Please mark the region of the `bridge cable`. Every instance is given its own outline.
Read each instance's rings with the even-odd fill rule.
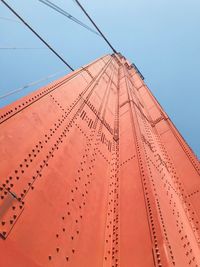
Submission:
[[[57,72],[49,75],[38,80],[27,84],[24,86],[13,90],[5,94],[1,95],[0,94],[0,99],[4,99],[11,95],[15,94],[23,90],[36,85],[40,83],[50,79],[56,76],[61,73],[66,72],[63,70],[58,72]]]
[[[51,8],[57,12],[61,14],[71,20],[83,27],[92,32],[100,36],[100,34],[96,31],[91,28],[79,20],[77,19],[73,16],[61,8],[50,1],[48,0],[37,0],[40,2]]]
[[[76,1],[76,3],[88,18],[100,34],[102,36],[106,43],[107,43],[114,53],[118,53],[117,52],[115,49],[108,40],[99,28],[94,21],[86,11],[83,6],[83,4],[82,6],[78,0],[74,0],[75,3]]]
[[[6,1],[2,0],[0,0],[9,10],[19,18],[21,22],[25,24],[41,41],[58,57],[70,70],[74,71],[74,70],[60,55],[45,41],[31,26],[16,12],[11,6],[6,3]]]
[[[44,48],[30,47],[0,47],[0,50],[41,50],[46,49],[48,48]]]
[[[9,21],[21,24],[21,22],[17,20],[10,18],[0,16],[0,19],[3,20]]]

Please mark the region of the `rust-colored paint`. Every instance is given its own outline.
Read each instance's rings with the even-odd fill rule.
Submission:
[[[200,230],[200,191],[199,162],[168,117],[146,86],[138,70],[119,54],[106,56],[46,86],[2,109],[0,115],[0,141],[1,145],[0,166],[0,267],[137,267],[200,266]]]

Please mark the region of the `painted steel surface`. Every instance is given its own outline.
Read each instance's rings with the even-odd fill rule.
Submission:
[[[137,267],[200,266],[199,234],[200,196],[199,162],[159,104],[150,92],[137,68],[131,64],[119,53],[103,57],[88,65],[46,86],[2,109],[0,113],[0,142],[1,146],[0,163],[0,267],[110,267]]]

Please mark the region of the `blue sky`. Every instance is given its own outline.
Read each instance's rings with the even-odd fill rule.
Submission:
[[[200,157],[200,89],[199,83],[200,61],[200,0],[194,0],[111,0],[107,1],[103,0],[80,0],[116,49],[137,65],[144,76],[146,82],[163,107],[196,154]],[[103,55],[111,52],[109,48],[101,38],[84,29],[40,3],[38,0],[6,0],[75,68],[87,63]],[[35,50],[0,50],[0,95],[51,74],[63,70],[62,75],[69,72],[65,65],[61,62],[47,49]],[[33,47],[44,48],[43,44],[24,26],[10,21],[0,20],[0,47]],[[51,0],[70,13],[88,24],[90,24],[72,0]],[[4,100],[0,100],[0,107],[9,103],[35,89],[32,87]],[[0,17],[14,17],[0,2]]]

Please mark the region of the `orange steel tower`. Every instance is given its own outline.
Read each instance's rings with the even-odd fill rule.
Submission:
[[[128,62],[120,53],[105,56],[40,89],[2,109],[0,113],[0,141],[1,145],[0,162],[0,267],[137,267],[200,266],[200,191],[199,162],[143,81],[143,77],[135,65]]]

